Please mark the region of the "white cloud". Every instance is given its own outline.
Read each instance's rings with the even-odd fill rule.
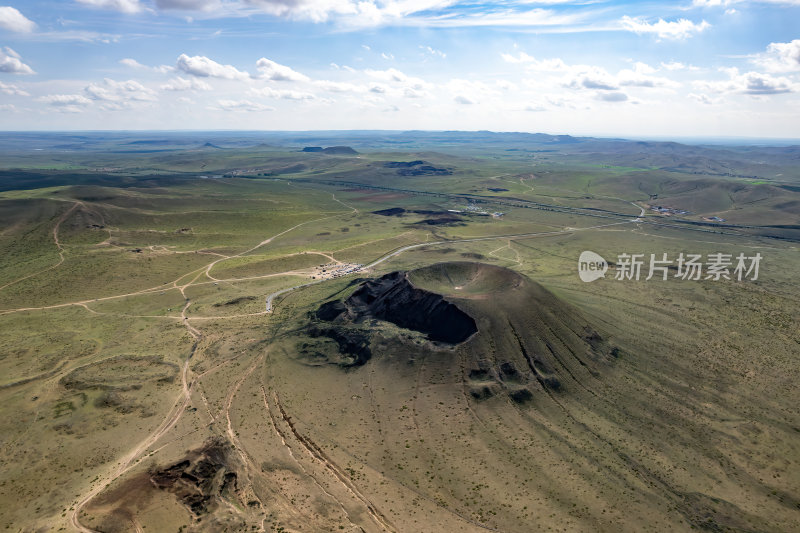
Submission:
[[[59,111],[65,113],[79,113],[83,111],[92,104],[92,100],[84,96],[76,94],[55,94],[41,97],[38,100],[52,106]]]
[[[298,72],[287,66],[283,65],[263,57],[257,61],[256,66],[259,73],[256,77],[275,81],[296,81],[305,82],[310,81],[308,77]]]
[[[718,8],[716,7],[726,8],[725,13],[728,14],[732,14],[737,13],[737,10],[728,6],[730,6],[751,1],[754,3],[770,4],[788,6],[800,6],[800,0],[693,0],[692,4],[693,7],[706,8]]]
[[[563,84],[566,87],[574,89],[587,89],[607,91],[615,91],[619,89],[618,82],[606,71],[598,67],[590,67],[582,69],[576,74],[567,78]]]
[[[165,84],[160,87],[162,90],[171,91],[209,91],[213,89],[209,84],[201,80],[194,78],[186,79],[179,76],[170,80]]]
[[[155,0],[156,6],[161,9],[168,10],[173,9],[178,10],[201,11],[207,11],[221,6],[219,0]]]
[[[19,11],[16,8],[7,6],[0,6],[0,28],[2,28],[14,32],[25,33],[29,33],[35,30],[36,24],[27,18]]]
[[[693,0],[693,6],[700,7],[715,7],[720,6],[724,7],[737,2],[737,0]]]
[[[650,23],[645,19],[641,17],[632,17],[625,15],[620,21],[623,28],[629,31],[639,34],[656,34],[659,38],[674,39],[684,39],[689,37],[694,34],[701,32],[712,26],[704,20],[700,23],[696,23],[686,19],[679,19],[671,22],[660,19],[654,23]]]
[[[618,73],[617,78],[618,83],[622,86],[640,87],[647,88],[677,88],[680,84],[664,77],[654,76],[650,76],[641,73],[641,70],[623,70]]]
[[[119,11],[125,13],[136,13],[142,11],[143,7],[139,0],[76,0],[78,2],[92,7]]]
[[[686,64],[679,62],[673,61],[668,62],[661,62],[660,66],[665,69],[669,71],[673,71],[688,70],[695,71],[700,69],[695,66]]]
[[[357,93],[366,92],[366,87],[348,82],[333,81],[327,80],[316,80],[313,84],[328,92],[341,93]]]
[[[622,92],[615,91],[613,92],[600,92],[595,95],[595,99],[602,101],[609,102],[623,102],[628,100],[628,96]]]
[[[531,56],[524,52],[520,52],[516,57],[510,54],[504,53],[500,55],[505,61],[514,64],[524,64],[527,70],[536,71],[565,71],[570,68],[559,58],[539,60],[532,56]]]
[[[120,59],[119,63],[125,66],[132,68],[145,69],[150,68],[140,63],[136,60],[131,58],[125,58],[121,60]]]
[[[148,102],[156,100],[155,92],[145,87],[140,83],[134,80],[121,81],[121,82],[106,78],[102,84],[92,83],[84,89],[84,93],[89,99],[109,103],[116,104],[117,108],[126,107],[135,102]]]
[[[791,80],[784,77],[776,77],[766,74],[755,72],[740,73],[736,68],[725,69],[729,76],[729,80],[719,81],[700,81],[693,83],[697,88],[702,90],[724,94],[728,93],[743,94],[754,96],[764,96],[796,92],[799,87]]]
[[[119,63],[126,67],[143,70],[152,70],[156,72],[164,73],[168,73],[173,72],[176,68],[166,65],[162,65],[154,67],[151,67],[138,62],[137,60],[130,58],[125,58],[119,61]]]
[[[313,94],[306,92],[287,90],[277,90],[270,87],[265,87],[261,88],[251,88],[247,93],[252,96],[271,98],[276,98],[290,100],[312,100],[316,98]]]
[[[257,112],[274,111],[275,108],[261,104],[252,102],[248,100],[217,100],[217,106],[211,109],[222,111],[249,112]]]
[[[181,54],[178,58],[176,64],[177,69],[197,77],[210,77],[226,79],[238,79],[240,80],[249,78],[249,73],[241,71],[230,65],[222,65],[204,56],[189,56],[185,54]]]
[[[445,94],[454,95],[453,100],[457,103],[466,105],[479,103],[488,104],[495,102],[499,98],[506,99],[506,97],[498,86],[489,84],[473,79],[464,79],[456,78],[451,80],[439,88],[444,90]]]
[[[368,76],[385,81],[404,82],[410,79],[404,73],[394,68],[390,68],[385,70],[377,70],[367,69],[364,71]]]
[[[429,97],[431,95],[427,91],[411,88],[413,87],[407,87],[403,89],[403,96],[407,98],[412,98],[412,99]]]
[[[547,107],[541,104],[529,104],[525,106],[524,110],[530,112],[544,112],[548,110]]]
[[[706,94],[701,94],[689,93],[687,97],[701,103],[708,105],[712,105],[717,103],[721,101],[720,99],[715,99]]]
[[[21,89],[17,86],[12,84],[6,84],[0,81],[0,92],[8,95],[17,96],[31,96],[27,92]]]
[[[336,0],[242,0],[246,5],[272,15],[296,19],[303,19],[315,22],[323,22],[335,15],[359,15],[368,19],[380,17],[378,9],[372,1]]]
[[[756,55],[752,61],[771,72],[783,72],[800,71],[800,39],[796,39],[786,43],[771,43],[767,48],[766,53]]]
[[[35,74],[32,68],[23,63],[19,54],[9,47],[0,49],[0,72],[16,74]]]
[[[422,49],[429,54],[435,56],[437,56],[443,59],[447,57],[446,53],[440,50],[432,48],[431,46],[420,46],[421,50]]]
[[[746,0],[693,0],[693,6],[702,8],[711,7],[726,7],[748,1]],[[796,6],[800,5],[800,0],[755,0],[761,3],[765,3],[781,5]],[[728,13],[737,11],[734,9],[730,9],[725,12]]]
[[[486,9],[482,11],[468,10],[453,10],[449,12],[427,15],[407,16],[403,23],[410,25],[419,25],[429,27],[482,27],[490,26],[503,27],[521,27],[572,26],[590,17],[591,13],[570,14],[560,13],[552,10],[539,8],[529,9],[510,8],[505,4],[492,9]],[[405,15],[410,15],[424,10],[414,10]]]

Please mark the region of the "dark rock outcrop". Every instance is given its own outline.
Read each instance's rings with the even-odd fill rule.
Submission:
[[[414,160],[416,161],[404,162],[393,161],[384,163],[384,168],[388,168],[397,169],[397,173],[402,176],[440,175],[452,175],[452,170],[445,168],[437,168],[422,160]]]
[[[356,155],[359,153],[352,148],[347,146],[333,146],[322,149],[322,153],[332,155]]]
[[[405,272],[394,272],[377,279],[366,282],[343,303],[344,310],[335,318],[342,317],[357,323],[369,318],[384,320],[406,329],[417,331],[426,334],[430,340],[449,344],[458,344],[465,341],[478,330],[474,319],[440,295],[414,287],[408,279]],[[321,307],[316,316],[332,316],[336,303],[332,302]]]

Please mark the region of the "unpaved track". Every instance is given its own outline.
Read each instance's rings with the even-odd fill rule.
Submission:
[[[191,390],[197,380],[188,381],[189,364],[202,338],[202,333],[190,324],[186,313],[191,304],[191,300],[187,298],[180,317],[194,341],[191,351],[184,363],[181,374],[181,393],[160,425],[123,458],[106,476],[100,476],[95,486],[75,504],[70,515],[70,524],[79,531],[86,533],[97,533],[84,525],[80,521],[80,513],[88,503],[108,486],[138,464],[141,455],[175,426],[187,408],[191,400]],[[201,270],[189,283],[178,285],[178,281],[197,271],[193,271],[183,275],[173,282],[172,286],[178,289],[185,298],[185,290],[203,274],[207,274],[214,265],[229,258],[224,257],[214,261]],[[256,365],[254,364],[246,375],[237,383],[225,404],[225,413],[228,424],[228,435],[234,437],[233,444],[238,442],[232,429],[229,414],[230,405],[239,387]],[[276,238],[306,224],[331,217],[324,217],[298,224],[263,241],[246,251],[231,257],[239,257],[271,242]],[[85,304],[95,300],[86,300],[81,302],[44,307],[42,309]],[[163,285],[158,287],[135,292],[130,295],[141,294],[163,290]],[[63,215],[53,232],[57,237],[57,227],[77,205]],[[236,446],[240,453],[244,453],[240,446]],[[243,457],[247,462],[247,457],[245,453]],[[57,246],[61,246],[56,239]]]
[[[77,201],[64,213],[61,216],[56,223],[52,231],[53,239],[59,255],[59,261],[54,265],[40,271],[29,274],[23,277],[8,283],[0,287],[0,291],[10,286],[58,267],[65,261],[63,245],[60,243],[58,235],[59,229],[62,224],[78,207],[85,208],[85,206],[82,202]]]
[[[141,455],[175,426],[190,403],[192,390],[197,381],[196,377],[189,382],[189,363],[202,338],[202,333],[190,324],[190,320],[195,319],[224,317],[188,317],[187,312],[191,304],[190,299],[186,298],[185,290],[194,284],[204,275],[211,279],[210,272],[215,265],[228,259],[242,256],[270,243],[275,239],[309,223],[321,221],[339,215],[332,215],[301,223],[268,238],[249,249],[236,255],[220,257],[203,267],[185,274],[171,283],[126,294],[42,307],[7,310],[0,313],[61,308],[71,306],[81,306],[91,311],[86,304],[94,302],[152,293],[170,288],[178,289],[187,300],[181,312],[181,319],[194,341],[189,357],[185,360],[181,374],[181,393],[159,426],[146,437],[104,476],[100,476],[94,487],[75,504],[70,516],[71,525],[84,533],[96,533],[80,523],[80,514],[89,502],[113,482],[133,468],[142,460]],[[275,395],[274,399],[282,418],[289,427],[297,440],[309,454],[324,464],[334,475],[356,498],[362,502],[375,522],[388,532],[393,529],[384,515],[362,494],[342,471],[326,455],[314,442],[299,434]],[[495,236],[447,241],[435,241],[406,246],[385,255],[365,268],[372,268],[407,251],[428,246],[505,239],[556,235],[629,223],[626,221],[587,228],[535,233]],[[258,359],[231,390],[225,403],[224,412],[227,422],[227,434],[247,465],[251,461],[238,443],[230,418],[230,406],[241,385],[258,365]],[[63,248],[58,238],[58,230],[61,224],[72,212],[84,204],[77,202],[62,215],[53,230],[54,242],[59,250],[60,262],[46,270],[57,267],[64,262]],[[325,281],[325,279],[276,291],[266,298],[266,313],[272,312],[272,301],[276,297],[296,289]],[[179,281],[195,273],[195,277],[187,283],[179,285]],[[356,209],[343,203],[332,195],[333,199],[357,213]],[[266,392],[262,390],[265,403],[268,407]],[[257,316],[261,313],[241,316]]]

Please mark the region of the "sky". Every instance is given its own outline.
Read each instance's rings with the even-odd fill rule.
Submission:
[[[629,137],[695,137],[800,138],[800,0],[679,0],[674,2],[611,0],[511,0],[492,2],[448,0],[0,0],[0,130],[484,130]]]

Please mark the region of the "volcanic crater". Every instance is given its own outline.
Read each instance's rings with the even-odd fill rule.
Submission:
[[[413,364],[424,357],[450,362],[449,374],[451,382],[464,385],[475,402],[503,395],[518,405],[536,401],[537,395],[559,395],[577,388],[587,389],[621,353],[572,306],[529,278],[509,269],[477,262],[445,262],[409,271],[398,271],[363,282],[349,297],[324,303],[310,316],[311,322],[305,331],[309,338],[331,344],[326,351],[310,341],[300,345],[300,352],[316,364],[331,363],[347,368],[361,367],[375,357]]]

